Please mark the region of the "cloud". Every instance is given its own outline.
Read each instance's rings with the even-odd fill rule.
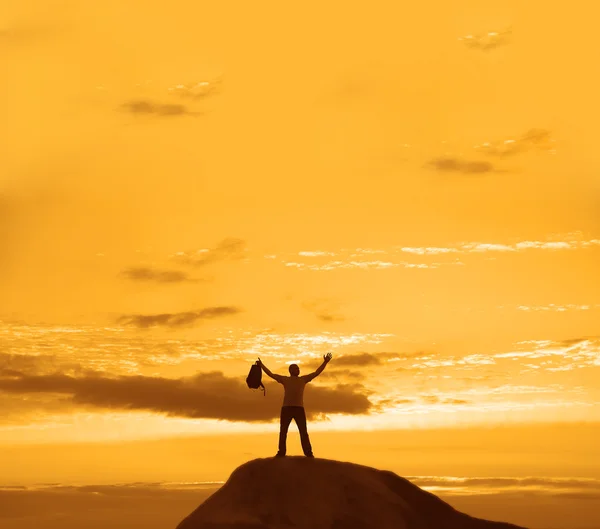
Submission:
[[[600,304],[588,304],[584,305],[570,304],[562,305],[552,304],[542,306],[532,306],[520,305],[515,308],[520,311],[549,312],[583,311],[594,310],[600,309]]]
[[[490,51],[507,44],[510,40],[510,36],[513,30],[509,28],[500,32],[489,32],[485,34],[479,35],[470,34],[459,38],[458,40],[464,43],[468,48],[484,51]]]
[[[406,253],[420,255],[435,255],[453,253],[459,252],[457,248],[437,247],[401,247],[401,251]]]
[[[9,377],[16,377],[21,375],[22,373],[19,371],[8,368],[4,368],[0,367],[0,376]]]
[[[132,100],[122,105],[123,108],[133,114],[142,115],[172,116],[191,115],[198,115],[199,113],[189,111],[186,106],[179,104],[172,104],[156,103],[146,100]]]
[[[494,354],[495,361],[514,361],[514,359],[521,359],[522,374],[533,371],[538,372],[544,371],[551,372],[567,371],[600,366],[600,337],[593,336],[585,338],[579,338],[560,341],[544,340],[531,340],[518,343],[517,350]]]
[[[327,322],[338,322],[343,321],[346,319],[342,316],[340,316],[332,314],[326,312],[316,313],[317,318],[322,321]]]
[[[154,115],[163,117],[174,116],[197,116],[203,113],[196,111],[191,111],[188,106],[178,103],[161,103],[145,99],[135,99],[122,104],[121,108],[135,115]],[[221,88],[221,79],[210,82],[208,81],[203,81],[187,84],[178,84],[168,89],[169,94],[177,97],[195,100],[204,99],[220,92]]]
[[[175,527],[180,521],[183,513],[189,512],[220,488],[223,483],[149,483],[140,482],[129,484],[72,486],[51,485],[28,487],[0,487],[0,517],[3,527],[17,529],[40,527],[46,529],[70,529],[132,526],[152,529]],[[588,527],[600,527],[597,521],[598,515],[594,505],[600,498],[596,491],[590,491],[587,495],[580,491],[576,498],[593,500],[586,504],[569,501],[579,489],[576,484],[566,489],[572,493],[528,486],[512,485],[494,487],[485,485],[486,478],[469,478],[476,482],[468,487],[462,485],[465,478],[457,477],[419,477],[407,476],[412,483],[448,500],[458,509],[468,512],[478,508],[481,513],[493,506],[521,506],[529,512],[538,513],[548,511],[549,499],[560,498],[566,500],[553,503],[552,511],[537,523],[528,523],[524,517],[512,521],[528,527],[572,527],[575,511]],[[470,496],[482,494],[461,507],[460,500],[466,493]],[[557,522],[557,512],[559,521],[566,520],[563,524]],[[481,487],[475,480],[482,480]]]
[[[196,311],[191,311],[176,313],[169,313],[146,315],[137,314],[129,315],[124,315],[118,318],[117,322],[122,324],[134,326],[140,328],[147,328],[156,326],[179,327],[190,325],[200,320],[217,318],[237,314],[242,312],[240,308],[229,306],[218,306],[216,307],[210,307]]]
[[[46,393],[68,395],[72,405],[97,407],[107,409],[143,410],[179,417],[213,419],[232,421],[267,422],[279,417],[281,402],[281,391],[271,391],[275,384],[269,384],[266,397],[255,398],[244,382],[244,377],[232,378],[225,377],[221,372],[199,373],[192,377],[172,379],[158,377],[136,376],[107,377],[98,372],[79,377],[70,376],[59,373],[44,375],[27,375],[23,373],[0,376],[0,391],[16,394]],[[368,398],[360,391],[363,387],[355,385],[339,385],[334,388],[311,385],[304,396],[309,417],[316,418],[328,413],[357,414],[368,413],[372,406]]]
[[[160,270],[147,267],[131,267],[122,272],[123,276],[133,281],[141,281],[163,283],[196,282],[197,280],[191,278],[184,272],[172,270]]]
[[[283,332],[267,329],[232,333],[223,327],[210,337],[170,336],[168,340],[159,339],[153,332],[125,332],[122,325],[82,325],[28,324],[0,322],[0,365],[3,365],[3,352],[7,357],[18,356],[19,363],[6,364],[7,368],[23,371],[47,374],[59,370],[64,373],[73,361],[73,351],[78,351],[76,361],[86,368],[119,374],[139,374],[139,369],[160,366],[175,366],[188,361],[199,362],[240,361],[246,352],[252,351],[268,360],[270,364],[302,359],[302,368],[310,357],[302,355],[309,349],[314,352],[313,358],[321,358],[326,351],[349,347],[376,347],[392,335],[385,334],[341,333],[333,331],[322,334]],[[41,367],[35,368],[37,361]]]
[[[356,268],[365,270],[370,269],[389,269],[398,267],[409,268],[437,268],[437,264],[430,265],[424,264],[416,264],[403,262],[399,263],[395,263],[387,261],[360,261],[354,260],[347,262],[337,260],[322,264],[308,264],[291,261],[284,261],[285,267],[296,268],[302,270],[311,270],[328,271],[338,269],[345,269]]]
[[[600,336],[589,336],[585,337],[568,339],[565,339],[558,342],[557,343],[565,347],[569,347],[571,346],[585,344],[591,341],[600,343]],[[549,344],[550,342],[546,342]]]
[[[335,359],[336,365],[343,366],[356,366],[379,365],[382,363],[381,359],[378,355],[369,353],[358,353],[360,354],[355,354],[340,356]]]
[[[203,99],[221,92],[222,88],[222,79],[219,78],[211,82],[207,81],[203,81],[187,84],[179,84],[169,88],[168,91],[172,94],[183,98],[196,99]]]
[[[499,157],[508,157],[534,149],[543,150],[554,152],[554,140],[552,139],[549,131],[544,129],[531,129],[519,138],[493,142],[486,142],[480,145],[475,145],[475,149],[485,155]]]
[[[197,267],[205,266],[212,263],[225,260],[238,260],[243,258],[245,254],[245,241],[237,238],[226,238],[219,243],[215,248],[209,249],[201,249],[196,251],[184,252],[178,252],[171,257],[175,260],[181,263]]]
[[[341,379],[361,381],[365,379],[365,375],[359,371],[354,371],[347,369],[327,369],[319,376],[323,379],[332,379],[336,380]]]
[[[556,477],[470,477],[422,476],[407,478],[420,487],[430,487],[454,489],[471,489],[476,490],[484,488],[521,490],[538,490],[550,493],[557,491],[596,491],[600,495],[600,480],[594,478]]]
[[[192,487],[178,488],[166,483],[141,483],[106,485],[66,486],[53,484],[33,487],[0,487],[0,523],[5,527],[19,528],[40,527],[47,529],[73,529],[82,527],[97,528],[119,525],[118,520],[127,520],[126,525],[131,526],[130,520],[136,520],[136,526],[148,528],[175,527],[181,518],[181,513],[195,506],[213,493],[222,484],[218,482],[210,484],[196,484]]]
[[[449,398],[440,398],[439,396],[431,395],[425,395],[421,397],[423,401],[429,404],[441,404],[460,405],[469,404],[469,401],[463,399]]]
[[[436,170],[442,172],[456,172],[466,174],[482,174],[492,172],[494,171],[494,167],[491,163],[484,161],[463,161],[455,157],[448,157],[440,157],[433,160],[428,164]]]
[[[325,252],[318,250],[313,251],[307,250],[297,253],[277,256],[270,254],[264,255],[265,259],[281,259],[281,263],[286,267],[306,271],[328,271],[340,269],[389,270],[398,268],[417,269],[437,269],[443,266],[462,266],[466,264],[458,259],[461,255],[493,253],[521,253],[537,251],[548,251],[552,252],[589,249],[600,247],[600,239],[589,238],[585,240],[581,231],[563,234],[551,234],[544,240],[515,240],[503,242],[458,242],[448,246],[393,246],[385,248],[359,248],[353,249],[343,248],[336,251]],[[409,262],[404,259],[416,257],[429,262]],[[371,260],[374,254],[384,256],[386,260]],[[433,257],[437,261],[429,261]]]
[[[2,25],[0,21],[0,44],[4,46],[8,44],[17,45],[26,44],[44,40],[51,37],[54,37],[65,31],[67,28],[62,20],[60,24],[48,24],[47,17],[43,23],[20,23],[9,25]]]
[[[362,353],[347,354],[340,356],[334,356],[331,365],[335,367],[361,367],[378,365],[382,365],[385,361],[408,360],[423,360],[431,358],[432,356],[423,352],[407,353],[386,352],[374,353],[360,352]],[[321,358],[311,360],[303,365],[310,368],[317,367],[321,364]]]
[[[327,323],[336,322],[340,322],[345,320],[344,316],[338,313],[339,304],[333,301],[324,299],[319,299],[308,302],[302,304],[303,308],[312,313],[320,320]]]
[[[467,400],[461,399],[456,399],[448,398],[450,399],[445,399],[441,402],[444,404],[461,405],[467,404],[471,403]]]
[[[333,252],[328,252],[322,251],[318,250],[320,251],[302,251],[298,252],[298,255],[305,257],[314,257],[329,256],[333,256],[336,254]]]
[[[69,362],[61,362],[56,355],[38,354],[14,354],[0,353],[0,375],[7,376],[18,374],[23,372],[32,373],[40,373],[54,371],[60,368],[63,372],[67,372],[71,374],[83,373],[85,371],[80,364]]]

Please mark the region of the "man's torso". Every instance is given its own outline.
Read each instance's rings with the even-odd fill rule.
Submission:
[[[284,397],[283,406],[303,406],[303,395],[307,380],[303,377],[289,376],[291,377],[283,377],[281,384],[284,386]]]

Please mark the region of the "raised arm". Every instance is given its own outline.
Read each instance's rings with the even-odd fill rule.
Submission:
[[[308,383],[322,373],[326,366],[332,358],[332,353],[327,353],[327,354],[323,356],[324,360],[322,364],[317,368],[317,370],[310,374],[303,377]]]
[[[260,358],[258,358],[258,363],[262,369],[268,376],[272,378],[278,382],[281,382],[284,377],[282,375],[274,374],[263,364]]]

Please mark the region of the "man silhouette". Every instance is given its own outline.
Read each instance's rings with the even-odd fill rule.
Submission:
[[[292,363],[289,367],[290,377],[286,376],[274,374],[265,366],[259,358],[258,363],[264,372],[269,376],[284,386],[284,401],[281,409],[280,422],[279,446],[276,457],[282,457],[286,455],[286,443],[288,430],[292,419],[295,420],[299,430],[303,452],[308,457],[314,457],[308,434],[307,427],[306,416],[303,403],[303,396],[305,385],[316,377],[321,373],[332,358],[332,353],[324,355],[324,360],[317,370],[310,374],[301,377],[298,365]]]

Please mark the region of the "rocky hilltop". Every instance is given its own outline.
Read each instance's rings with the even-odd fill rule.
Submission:
[[[439,498],[391,472],[354,464],[330,460],[299,457],[255,459],[237,468],[226,483],[178,525],[176,529],[523,529],[511,524],[477,519],[457,511]]]

